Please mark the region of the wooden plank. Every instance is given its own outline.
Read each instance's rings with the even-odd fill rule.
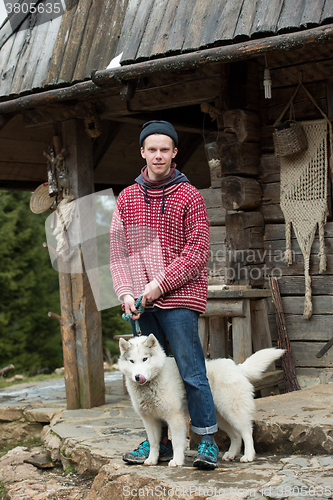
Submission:
[[[203,26],[200,31],[201,31],[201,38],[198,45],[200,47],[204,47],[208,45],[213,42],[215,38],[215,34],[218,28],[218,23],[221,22],[221,16],[225,7],[227,0],[212,0],[209,9],[207,13],[206,18],[201,19],[201,26]],[[226,21],[222,20],[223,24]]]
[[[303,314],[297,315],[289,314],[285,314],[285,318],[288,335],[290,340],[297,341],[319,341],[328,342],[332,336],[333,322],[333,314],[325,314],[321,315],[317,313],[315,306],[313,310],[315,314],[313,314],[310,321],[304,318]],[[269,316],[269,320],[271,327],[272,337],[273,341],[277,340],[277,334],[275,317],[273,314]],[[302,301],[300,301],[300,305],[304,310],[304,296]]]
[[[286,31],[292,29],[298,29],[301,23],[301,20],[304,8],[304,4],[305,0],[295,0],[292,2],[283,2],[283,6],[278,22],[277,29],[280,33],[280,31]]]
[[[317,358],[316,355],[324,346],[326,342],[291,342],[292,352],[296,367],[333,367],[333,349],[330,349],[322,358]]]
[[[121,34],[122,28],[124,31],[124,17],[128,15],[129,2],[126,0],[122,3],[115,0],[107,0],[101,3],[102,8],[98,22],[92,37],[91,46],[88,46],[89,52],[86,62],[84,64],[85,57],[83,53],[81,58],[78,62],[78,70],[86,75],[90,75],[93,70],[108,67],[112,59],[120,54],[123,50],[119,48],[119,43],[122,39]],[[105,37],[106,27],[106,22],[110,28],[112,25],[112,36]],[[126,39],[126,30],[123,39]]]
[[[118,55],[123,52],[125,47],[127,43],[128,36],[133,26],[133,23],[136,18],[138,8],[140,4],[140,0],[126,0],[125,6],[125,10],[123,22],[121,28],[121,32],[116,51],[114,52]]]
[[[184,43],[182,49],[184,51],[190,51],[196,49],[201,46],[202,34],[202,27],[206,21],[207,17],[209,13],[211,4],[212,4],[213,0],[207,0],[204,2],[196,1],[194,7],[192,7],[191,23],[189,23],[186,31]],[[225,0],[222,1],[225,3]]]
[[[209,43],[213,43],[223,41],[225,42],[230,41],[234,38],[234,35],[240,13],[242,9],[243,4],[243,0],[227,0],[221,13],[219,19],[217,19],[217,23],[215,31],[211,35]]]
[[[24,53],[21,54],[17,65],[16,74],[12,84],[12,92],[17,94],[26,90],[27,91],[31,90],[31,85],[35,75],[36,69],[40,61],[41,47],[49,44],[45,42],[47,35],[49,23],[47,21],[50,15],[46,10],[42,14],[35,14],[37,19],[36,24],[33,29],[31,29],[29,38],[27,41]]]
[[[222,207],[221,193],[220,189],[207,188],[209,189],[204,189],[200,190],[205,202],[207,210],[210,223],[211,226],[214,225],[220,226],[225,224],[225,217],[226,211]]]
[[[88,278],[87,273],[71,274],[72,290],[73,314],[75,322],[75,338],[79,383],[80,407],[87,408],[104,404],[105,400],[101,320],[101,314],[97,309]],[[69,120],[63,123],[63,140],[66,153],[66,165],[68,169],[70,178],[70,193],[77,199],[92,193],[93,189],[92,146],[91,141],[87,140],[83,121]],[[87,233],[89,229],[86,217],[81,209],[79,225],[81,233],[81,242],[89,240]],[[89,211],[89,205],[85,209]]]
[[[1,95],[10,95],[12,82],[15,77],[16,69],[18,60],[21,56],[22,51],[24,51],[24,45],[26,42],[29,25],[28,19],[26,19],[23,24],[21,29],[14,35],[15,37],[13,40],[11,49],[10,54],[7,61],[6,66],[3,71],[1,77]]]
[[[279,283],[280,291],[282,295],[295,295],[297,296],[301,293],[304,297],[305,291],[305,283],[304,276],[281,276],[279,279]],[[311,277],[311,282],[312,296],[317,295],[333,295],[333,275],[317,275]]]
[[[253,23],[255,18],[256,12],[257,1],[249,0],[244,0],[243,4],[237,23],[234,34],[235,38],[242,37],[242,39],[250,36]]]
[[[234,362],[238,364],[244,362],[252,353],[251,323],[250,306],[250,300],[245,298],[244,303],[244,317],[234,317],[232,320],[232,334],[233,354],[233,358]]]
[[[159,54],[163,54],[163,47],[165,52],[165,56],[175,51],[179,52],[182,50],[187,32],[191,24],[188,20],[193,19],[192,15],[193,11],[193,4],[187,0],[174,0],[168,2],[167,10],[162,23],[159,37],[160,43],[157,39],[155,46],[155,55]],[[160,45],[163,38],[167,45]]]
[[[148,59],[151,55],[155,54],[155,41],[159,33],[159,28],[163,19],[167,5],[166,0],[155,0],[153,3],[149,13],[149,17],[148,19],[139,44],[136,56],[136,60]]]
[[[85,31],[89,15],[90,9],[93,8],[94,0],[81,0],[79,3],[79,8],[77,8],[73,16],[68,37],[63,57],[61,62],[61,66],[58,79],[67,82],[71,81],[73,78],[75,68],[77,60],[81,47],[83,39],[83,35]]]
[[[94,2],[93,8],[89,9],[87,13],[87,20],[83,30],[82,38],[79,44],[79,51],[76,60],[73,61],[74,65],[73,80],[81,80],[91,75],[92,69],[104,69],[104,65],[100,64],[100,53],[94,52],[95,59],[95,63],[92,68],[91,65],[87,65],[88,60],[91,56],[94,48],[93,46],[98,29],[102,27],[104,32],[104,53],[108,44],[107,45],[105,38],[105,23],[107,18],[111,26],[112,24],[112,10],[107,17],[101,18],[101,14],[108,2]],[[114,41],[116,37],[116,33],[114,37],[108,37],[110,41]]]
[[[266,348],[272,347],[272,342],[268,317],[267,299],[261,299],[259,300],[252,300],[250,305],[251,311],[251,318],[252,340],[254,352]]]
[[[333,18],[333,5],[331,1],[330,0],[326,0],[325,3],[321,19],[321,23],[323,23],[329,20],[331,22]]]
[[[8,66],[8,60],[9,60],[13,45],[15,37],[15,35],[13,35],[7,42],[7,43],[2,46],[0,50],[0,95],[6,95],[3,91],[3,74],[7,72],[6,71]]]
[[[74,17],[78,8],[78,3],[76,6],[68,10],[66,9],[64,13],[61,17],[61,23],[57,33],[57,37],[54,46],[52,57],[50,61],[49,67],[46,79],[46,84],[55,84],[58,82],[59,74],[61,70],[63,60],[68,41],[73,20]]]
[[[127,64],[134,61],[136,58],[137,52],[141,42],[152,8],[153,8],[154,0],[141,0],[140,4],[139,4],[133,24],[128,34],[127,38],[127,42],[123,50],[122,63]]]
[[[209,321],[209,351],[210,359],[223,358],[229,358],[228,329],[228,322],[226,317],[210,317],[208,321]]]
[[[276,33],[277,29],[278,22],[282,7],[283,3],[279,0],[271,0],[269,3],[265,0],[259,0],[259,3],[257,3],[257,9],[256,14],[251,31],[251,35],[258,33]]]
[[[49,69],[53,56],[58,33],[62,20],[62,15],[54,19],[48,23],[47,36],[47,43],[44,43],[42,47],[39,47],[40,52],[38,58],[38,62],[33,76],[33,80],[31,83],[31,89],[39,88],[43,86],[47,83],[47,78]]]
[[[254,289],[242,287],[241,288],[235,287],[230,286],[229,289],[223,289],[219,286],[215,287],[216,286],[208,286],[208,299],[221,299],[219,298],[227,299],[249,299],[253,300],[263,298],[271,297],[271,291],[267,289]]]
[[[207,303],[206,309],[203,317],[212,316],[233,317],[240,316],[244,317],[245,313],[244,300],[230,299],[209,299]]]
[[[323,9],[326,0],[317,0],[314,2],[311,0],[306,0],[303,13],[301,18],[300,25],[308,28],[318,25],[321,21]]]
[[[283,296],[282,299],[283,310],[285,315],[297,315],[302,316],[304,307],[304,296]],[[316,318],[318,314],[319,315],[333,315],[333,295],[323,295],[321,296],[313,296],[313,304],[315,312]],[[269,313],[272,314],[274,313],[273,304],[269,301],[267,301]],[[314,317],[312,315],[311,321],[305,320],[306,324],[311,324]],[[313,329],[314,339],[316,334],[316,329],[317,328]],[[331,333],[326,330],[326,337]]]

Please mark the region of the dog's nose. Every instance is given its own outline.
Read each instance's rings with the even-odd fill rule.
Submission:
[[[135,378],[135,379],[138,383],[140,380],[140,375],[136,375]]]

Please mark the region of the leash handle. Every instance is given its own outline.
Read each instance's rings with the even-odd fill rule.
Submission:
[[[135,308],[137,309],[138,313],[142,314],[143,313],[145,309],[142,305],[142,301],[143,295],[142,293],[138,298],[135,303]],[[138,320],[136,319],[135,321],[134,319],[136,334],[139,336],[143,335],[142,334]],[[126,321],[130,321],[131,318],[132,320],[133,314],[132,312],[129,314],[122,313],[122,318]]]

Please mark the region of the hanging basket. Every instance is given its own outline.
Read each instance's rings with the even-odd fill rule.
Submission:
[[[304,130],[301,124],[293,120],[288,120],[287,122],[274,125],[275,130],[273,134],[273,139],[275,151],[275,155],[278,157],[283,157],[291,155],[305,150],[308,146],[307,142],[307,138]]]

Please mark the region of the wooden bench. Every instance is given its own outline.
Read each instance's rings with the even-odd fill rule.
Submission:
[[[206,310],[199,318],[199,334],[206,357],[216,358],[229,356],[229,342],[228,321],[231,321],[232,335],[232,359],[237,363],[241,363],[254,352],[264,348],[272,347],[272,343],[269,325],[266,300],[271,296],[271,290],[245,288],[241,289],[230,286],[227,290],[218,285],[208,287],[208,300]],[[284,379],[283,370],[276,370],[275,364],[272,364],[259,382],[255,383],[255,389],[261,392],[262,396],[278,392],[278,386]]]

